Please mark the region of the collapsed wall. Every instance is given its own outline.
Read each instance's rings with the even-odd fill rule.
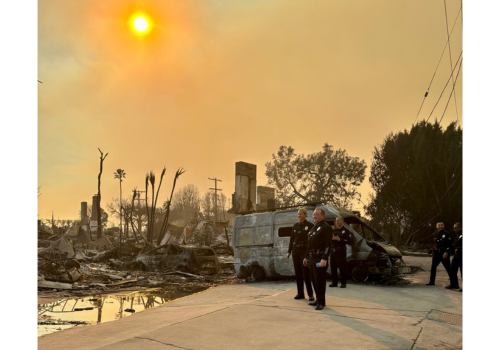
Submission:
[[[257,186],[257,165],[240,161],[235,163],[235,191],[232,196],[233,209],[230,212],[237,214],[252,212],[258,210],[275,209],[275,189],[270,187],[262,186]]]

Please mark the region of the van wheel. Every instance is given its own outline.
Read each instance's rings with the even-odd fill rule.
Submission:
[[[367,269],[363,267],[354,267],[352,271],[352,279],[357,282],[363,282],[367,280],[369,275]]]
[[[262,268],[257,266],[255,266],[254,268],[253,266],[251,273],[251,277],[256,281],[260,281],[264,279],[265,278],[265,274]]]

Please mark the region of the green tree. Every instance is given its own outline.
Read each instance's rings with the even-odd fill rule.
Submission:
[[[387,234],[395,244],[406,244],[424,239],[434,230],[436,221],[443,221],[449,228],[455,222],[462,220],[462,130],[453,121],[444,131],[439,123],[420,122],[409,131],[388,134],[381,146],[375,146],[371,168],[370,183],[375,193],[371,196],[369,204],[365,208],[372,219],[372,224]]]
[[[334,150],[331,145],[325,144],[320,152],[304,155],[297,155],[292,147],[281,146],[276,154],[272,154],[272,161],[266,163],[266,175],[268,179],[268,184],[276,189],[276,199],[279,205],[284,206],[307,202],[324,201],[339,207],[348,207],[356,200],[360,200],[360,195],[357,189],[365,177],[366,165],[364,161],[356,157],[350,157],[344,149]]]

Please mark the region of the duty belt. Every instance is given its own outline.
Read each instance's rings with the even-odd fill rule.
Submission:
[[[342,247],[335,247],[337,248],[332,247],[331,250],[333,252],[341,252],[346,251],[346,247],[344,246]]]
[[[317,249],[315,250],[311,250],[308,252],[309,258],[322,257],[323,254],[323,250]]]
[[[307,246],[307,240],[303,241],[295,241],[293,244],[294,247],[299,248],[306,248]]]

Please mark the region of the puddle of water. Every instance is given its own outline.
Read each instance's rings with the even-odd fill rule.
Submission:
[[[128,294],[87,297],[79,299],[63,299],[56,302],[38,305],[38,337],[65,329],[74,327],[80,325],[89,325],[113,321],[122,318],[130,316],[141,311],[159,306],[175,298],[172,294],[162,290],[160,291],[136,292]]]

